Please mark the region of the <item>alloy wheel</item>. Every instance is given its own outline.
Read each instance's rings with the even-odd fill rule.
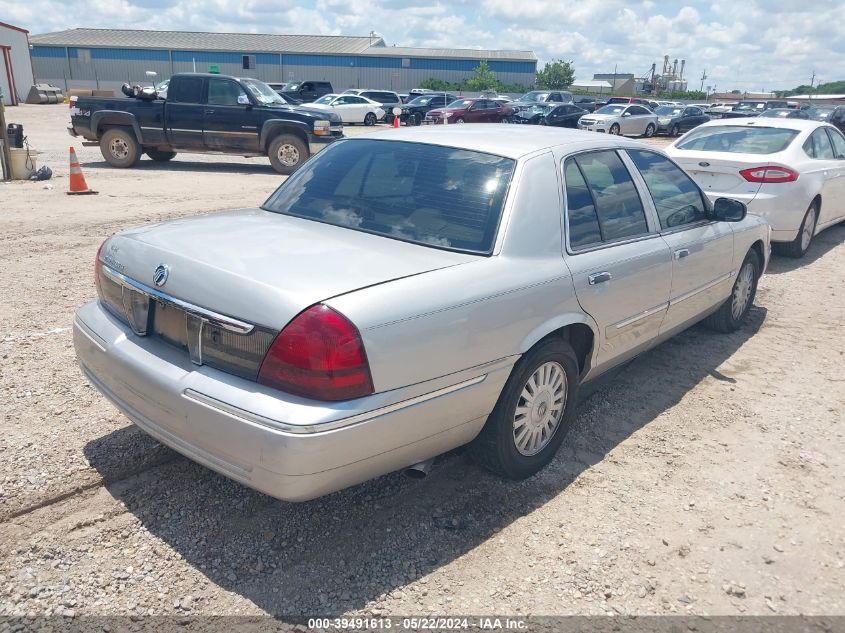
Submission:
[[[560,424],[566,404],[567,392],[567,383],[565,371],[559,363],[550,361],[544,363],[535,370],[524,385],[516,405],[513,420],[513,437],[516,449],[522,456],[533,456],[543,450],[550,442]]]
[[[807,250],[814,235],[816,223],[816,213],[815,208],[811,208],[807,215],[802,228],[801,243],[801,248],[802,252]]]
[[[731,310],[733,318],[737,321],[743,315],[747,308],[749,303],[754,283],[754,265],[750,262],[746,262],[739,274],[735,284],[732,299]]]
[[[109,150],[114,158],[119,159],[126,159],[129,155],[130,149],[127,143],[122,138],[114,138],[109,145]]]

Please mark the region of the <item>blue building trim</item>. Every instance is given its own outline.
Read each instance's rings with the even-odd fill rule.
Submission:
[[[31,53],[33,57],[44,58],[65,58],[65,47],[32,46]]]
[[[242,53],[174,50],[172,56],[174,62],[196,62],[206,64],[241,64],[243,55],[255,55],[257,64],[278,66],[280,62],[285,66],[310,66],[403,69],[437,71],[456,71],[471,72],[478,66],[480,59],[466,59],[411,57],[396,57],[363,55],[286,54],[246,52]],[[105,60],[133,60],[170,62],[171,52],[167,50],[148,49],[86,48],[91,51],[91,58]],[[536,70],[536,61],[516,61],[488,60],[488,66],[493,72],[534,74]],[[65,58],[65,47],[35,45],[31,51],[34,58]],[[77,59],[77,50],[86,47],[71,47],[67,49],[69,58]],[[403,59],[408,59],[409,66],[402,67]]]

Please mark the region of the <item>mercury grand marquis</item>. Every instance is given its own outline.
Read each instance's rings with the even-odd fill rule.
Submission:
[[[726,197],[710,202],[695,183],[660,151],[632,140],[580,131],[502,126],[437,126],[386,131],[333,143],[284,182],[261,207],[210,214],[127,230],[106,239],[96,255],[97,300],[80,308],[73,323],[77,356],[87,379],[139,427],[168,446],[222,474],[280,499],[306,500],[418,463],[463,445],[484,466],[506,478],[530,477],[553,458],[569,428],[580,386],[704,318],[712,329],[727,333],[743,326],[770,254],[769,226]]]

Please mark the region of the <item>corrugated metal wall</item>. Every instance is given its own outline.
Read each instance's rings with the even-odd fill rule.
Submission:
[[[9,74],[13,74],[18,102],[24,102],[33,83],[32,67],[30,61],[27,34],[21,31],[0,26],[0,45],[9,47],[8,55],[11,62],[11,70]],[[4,102],[8,105],[12,104],[11,93],[11,87],[7,78],[7,71],[4,60],[4,56],[0,53],[0,83],[4,97]]]
[[[38,79],[64,87],[89,87],[114,88],[126,81],[137,83],[148,82],[145,71],[158,72],[157,82],[177,72],[208,71],[211,64],[217,65],[219,73],[240,76],[248,76],[271,82],[298,80],[329,80],[337,91],[357,87],[366,87],[407,91],[432,77],[451,82],[458,82],[470,78],[479,61],[464,59],[394,58],[365,55],[304,55],[265,53],[243,53],[256,55],[255,69],[243,70],[241,53],[225,52],[79,48],[42,46],[33,46],[32,57]],[[527,86],[533,85],[536,69],[536,62],[490,60],[488,64],[502,82]]]

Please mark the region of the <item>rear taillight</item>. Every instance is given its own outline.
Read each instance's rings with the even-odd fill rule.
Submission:
[[[100,278],[100,266],[101,268],[100,256],[104,246],[107,240],[104,240],[100,245],[97,250],[96,257],[95,255],[94,270],[95,284],[97,292],[98,297],[102,298],[102,292]]]
[[[785,167],[768,165],[746,169],[739,172],[746,181],[760,183],[779,183],[792,182],[797,180],[799,176],[797,172]]]
[[[257,379],[258,383],[290,393],[317,400],[336,401],[357,398],[371,394],[374,390],[364,346],[357,328],[344,316],[327,306],[317,304],[300,313],[278,334],[263,360]]]

